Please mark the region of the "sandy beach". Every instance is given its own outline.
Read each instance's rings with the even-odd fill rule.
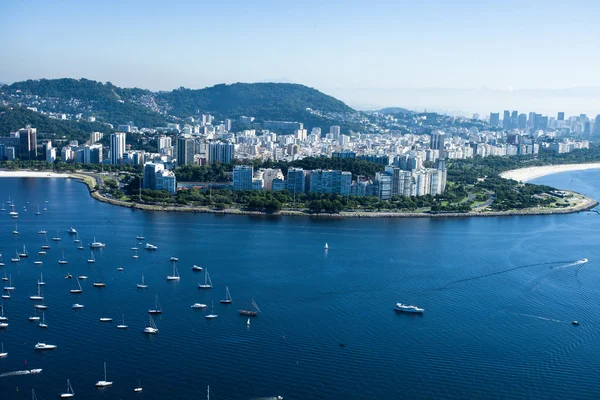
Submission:
[[[0,171],[0,178],[68,178],[71,174],[60,174],[52,172],[42,171],[25,171],[21,170],[17,171],[7,171],[3,170],[5,171]]]
[[[554,165],[530,167],[507,171],[500,174],[501,177],[508,179],[513,179],[520,182],[526,182],[539,177],[562,172],[596,169],[600,168],[600,163],[588,163],[584,164],[572,164]]]

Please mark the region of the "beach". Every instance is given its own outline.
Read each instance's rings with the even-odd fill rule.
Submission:
[[[596,169],[600,168],[600,163],[587,163],[585,164],[572,164],[554,165],[530,167],[517,169],[504,172],[500,174],[501,177],[507,179],[512,179],[521,182],[526,182],[543,176],[563,172]]]
[[[71,174],[60,174],[52,172],[44,171],[26,171],[22,170],[14,171],[10,171],[2,170],[0,173],[0,178],[69,178]]]

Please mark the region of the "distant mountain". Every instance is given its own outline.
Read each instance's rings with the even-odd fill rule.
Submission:
[[[398,107],[388,107],[379,110],[380,113],[385,114],[405,113],[405,114],[409,113],[413,113],[415,112],[404,108]]]
[[[41,96],[45,101],[33,105],[44,111],[55,112],[82,113],[86,116],[94,116],[105,122],[116,124],[132,122],[138,126],[154,127],[163,125],[168,120],[168,116],[179,118],[209,113],[221,118],[227,117],[252,116],[260,120],[281,120],[305,122],[309,126],[321,125],[325,127],[336,123],[335,114],[353,113],[355,111],[342,102],[317,90],[299,84],[279,83],[237,83],[229,85],[222,84],[207,88],[197,90],[181,88],[166,92],[156,92],[135,88],[120,88],[109,83],[103,83],[85,79],[43,79],[19,82],[0,88],[0,92],[10,99],[11,95],[18,94],[22,96]],[[311,112],[306,109],[319,110],[320,113]]]

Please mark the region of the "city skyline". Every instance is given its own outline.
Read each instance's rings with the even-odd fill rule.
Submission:
[[[6,60],[0,68],[0,82],[8,83],[28,79],[67,77],[84,77],[123,86],[167,90],[182,86],[198,89],[220,83],[269,81],[298,82],[336,96],[358,109],[391,106],[481,113],[482,99],[486,108],[522,108],[532,97],[523,90],[549,90],[600,86],[600,77],[595,73],[600,63],[600,57],[594,51],[600,30],[596,23],[600,8],[595,2],[582,0],[566,7],[558,2],[531,1],[524,4],[513,1],[489,3],[477,1],[415,3],[397,2],[343,2],[309,2],[294,4],[260,1],[250,5],[234,1],[221,5],[180,1],[172,6],[151,2],[110,2],[102,4],[67,2],[60,8],[40,2],[4,2],[0,7],[0,21],[6,31],[20,31],[19,35],[0,44]],[[536,95],[542,104],[538,108],[540,112],[554,112],[564,108],[544,96]],[[596,96],[592,95],[576,109],[593,114],[600,109]],[[28,21],[28,30],[18,29],[23,20]]]

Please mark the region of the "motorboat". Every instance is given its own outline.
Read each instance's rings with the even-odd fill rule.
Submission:
[[[78,303],[74,303],[72,306],[73,309],[77,309],[84,308],[84,305]]]
[[[206,304],[198,303],[194,303],[191,307],[191,308],[196,309],[202,309],[207,308],[207,305]]]
[[[424,311],[424,309],[413,305],[408,305],[400,303],[397,303],[394,308],[394,310],[398,312],[417,313],[422,314]]]
[[[193,265],[191,268],[191,270],[196,271],[202,271],[203,269],[203,268],[197,265]]]
[[[172,257],[171,256],[170,261],[175,262],[179,261],[180,260],[176,257]]]
[[[113,319],[109,317],[103,317],[99,318],[100,322],[112,322]]]
[[[38,231],[38,234],[44,235],[47,234],[47,231],[43,229],[40,229],[40,231]]]
[[[66,231],[70,234],[77,234],[77,230],[75,228],[71,227]]]
[[[90,247],[93,248],[104,248],[105,246],[106,245],[100,242],[96,241],[95,236],[94,239],[92,243],[90,243]]]
[[[35,350],[49,350],[54,349],[58,346],[39,342],[34,346]]]
[[[146,243],[144,247],[147,250],[157,250],[157,246],[154,245],[150,243]]]

